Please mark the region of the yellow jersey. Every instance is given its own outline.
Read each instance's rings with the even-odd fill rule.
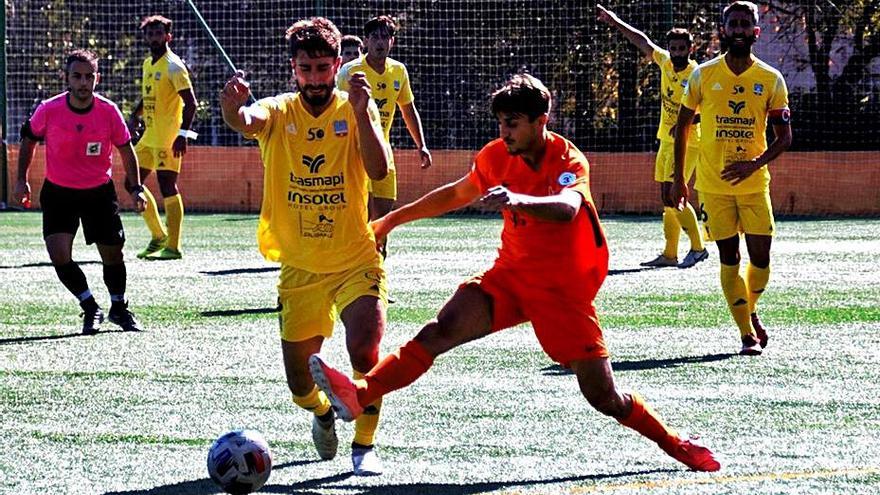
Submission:
[[[771,174],[766,165],[735,186],[721,178],[721,172],[725,166],[736,161],[755,159],[767,150],[766,132],[769,112],[774,111],[788,111],[788,93],[784,79],[780,72],[752,55],[753,64],[740,75],[734,75],[722,56],[698,66],[691,75],[682,100],[682,105],[701,114],[702,137],[700,146],[701,158],[697,168],[696,189],[707,193],[740,195],[768,191]]]
[[[678,114],[683,93],[691,74],[698,64],[693,60],[689,60],[688,66],[683,71],[676,71],[668,51],[661,49],[653,49],[652,60],[659,66],[661,73],[660,97],[661,103],[660,120],[656,137],[661,141],[674,142],[674,136],[670,134],[670,130],[677,124]],[[689,141],[689,146],[697,146],[700,138],[700,129],[698,125],[693,125]]]
[[[411,89],[407,70],[404,64],[390,58],[386,58],[385,69],[381,74],[375,71],[366,61],[366,54],[359,58],[351,61],[343,66],[337,75],[336,83],[338,88],[344,91],[348,91],[349,85],[349,79],[355,72],[364,72],[371,88],[372,97],[378,109],[385,141],[390,143],[390,133],[397,106],[407,105],[415,100]]]
[[[178,134],[182,120],[183,108],[183,102],[178,92],[192,88],[187,68],[181,59],[169,49],[159,60],[154,63],[151,55],[143,61],[142,76],[143,118],[146,130],[138,143],[146,146],[160,148],[170,148]]]
[[[300,93],[288,93],[263,99],[254,103],[268,111],[269,119],[260,131],[245,137],[258,139],[264,170],[264,187],[257,235],[260,251],[267,260],[275,261],[314,273],[339,272],[369,261],[377,255],[374,236],[368,222],[367,204],[369,179],[363,163],[359,144],[357,122],[347,94],[334,89],[329,106],[316,118],[304,108]],[[379,126],[378,112],[372,103],[368,106],[370,118],[378,132]]]

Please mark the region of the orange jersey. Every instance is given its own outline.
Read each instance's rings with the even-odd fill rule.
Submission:
[[[596,215],[589,187],[589,163],[583,154],[570,142],[558,134],[549,132],[545,153],[537,172],[529,167],[520,157],[509,154],[503,141],[499,138],[487,144],[477,155],[468,177],[484,193],[491,187],[504,184],[511,192],[535,196],[550,196],[558,194],[565,189],[573,189],[583,196],[584,205],[571,222],[544,220],[525,213],[514,213],[503,209],[504,224],[501,236],[502,241],[496,266],[504,266],[522,273],[534,274],[549,285],[568,285],[575,278],[590,271],[607,259],[607,246],[601,226]]]

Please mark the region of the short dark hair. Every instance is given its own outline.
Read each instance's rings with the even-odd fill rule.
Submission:
[[[538,117],[549,113],[551,106],[551,94],[545,85],[537,78],[527,73],[521,73],[512,76],[501,88],[491,94],[491,113],[497,117],[500,113],[519,114],[526,115],[532,122]]]
[[[758,8],[755,3],[748,1],[738,0],[725,7],[722,13],[722,24],[726,25],[730,12],[742,12],[750,14],[752,16],[754,25],[757,26],[759,21]]]
[[[398,25],[395,19],[388,15],[380,15],[369,20],[364,26],[364,35],[368,37],[374,32],[380,29],[386,29],[392,37],[396,36],[398,29]]]
[[[72,63],[77,62],[81,62],[89,64],[97,73],[98,69],[98,55],[92,51],[84,49],[77,49],[68,53],[65,62],[65,72],[69,72]]]
[[[667,44],[674,40],[684,40],[689,47],[693,44],[693,36],[687,29],[681,28],[672,28],[667,32],[665,36]]]
[[[140,29],[143,30],[150,26],[155,25],[161,25],[164,29],[166,33],[171,33],[172,29],[173,21],[161,15],[155,14],[154,15],[150,15],[143,18],[140,24]]]
[[[361,38],[355,35],[346,35],[341,38],[340,48],[343,49],[350,47],[356,46],[359,50],[363,50],[364,46],[364,43]]]
[[[331,56],[338,57],[340,53],[341,34],[337,27],[329,20],[323,17],[314,17],[309,19],[297,21],[286,30],[285,38],[289,44],[291,58],[295,58],[299,50],[303,50],[311,57],[315,58],[325,56]]]

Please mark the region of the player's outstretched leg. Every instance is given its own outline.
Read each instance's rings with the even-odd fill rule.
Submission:
[[[326,395],[340,419],[351,422],[363,413],[364,409],[358,399],[358,387],[352,378],[330,366],[317,353],[309,357],[309,370],[316,384]]]
[[[654,442],[670,456],[694,470],[701,471],[716,471],[720,469],[720,464],[708,448],[697,443],[695,438],[681,438],[678,433],[666,426],[657,413],[636,394],[622,394],[616,388],[610,363],[607,358],[577,360],[570,363],[577,376],[581,391],[590,404],[601,413],[614,417],[623,425],[633,429]]]

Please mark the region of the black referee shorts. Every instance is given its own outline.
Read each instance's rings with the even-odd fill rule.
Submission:
[[[123,227],[119,213],[119,203],[112,180],[98,187],[87,189],[77,189],[60,186],[45,180],[40,195],[40,200],[43,217],[43,233],[44,239],[52,234],[67,233],[75,235],[81,221],[85,238],[87,244],[122,245],[126,242]]]

